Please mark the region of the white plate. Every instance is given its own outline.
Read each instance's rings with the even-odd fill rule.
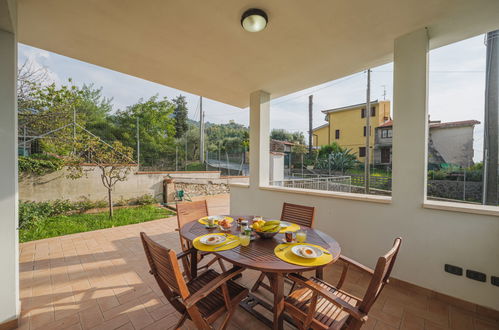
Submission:
[[[211,219],[214,220],[215,223],[218,223],[218,221],[222,220],[226,217],[222,215],[218,215],[216,216],[208,216],[207,219]]]
[[[224,235],[207,235],[203,237],[200,240],[201,243],[207,245],[216,245],[225,242],[226,238]],[[218,238],[214,240],[210,240],[210,237],[215,237]]]
[[[294,254],[300,257],[311,259],[312,258],[317,258],[323,255],[323,251],[315,247],[307,245],[294,245],[291,250]],[[313,256],[305,255],[300,251],[304,248],[309,248],[315,251],[317,255]]]
[[[288,227],[292,224],[290,222],[282,221],[281,220],[280,225],[282,228]]]

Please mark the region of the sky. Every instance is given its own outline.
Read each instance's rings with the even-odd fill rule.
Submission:
[[[484,109],[485,77],[485,54],[484,35],[476,37],[430,51],[429,100],[429,112],[431,120],[454,121],[475,119],[483,123]],[[93,83],[95,87],[102,87],[104,96],[111,98],[114,110],[123,109],[141,99],[147,99],[154,95],[165,96],[171,99],[181,94],[186,96],[189,109],[189,118],[199,120],[199,97],[189,93],[80,61],[19,43],[19,64],[23,64],[27,59],[33,66],[46,69],[50,80],[58,85],[67,84],[68,78],[72,78],[74,84],[80,85]],[[278,98],[271,101],[271,128],[282,128],[292,131],[301,131],[306,135],[308,128],[308,95],[313,94],[314,105],[313,122],[314,127],[325,123],[321,110],[361,103],[366,101],[367,72],[360,72],[355,74]],[[215,123],[226,123],[231,120],[247,125],[249,121],[249,111],[204,98],[203,107],[207,121]],[[392,100],[393,80],[393,64],[389,63],[372,69],[371,82],[371,100],[382,99]],[[483,124],[475,126],[475,161],[482,159],[483,131]]]

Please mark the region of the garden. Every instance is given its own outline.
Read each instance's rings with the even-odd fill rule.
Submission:
[[[19,205],[19,241],[24,242],[65,235],[133,224],[169,217],[175,215],[175,213],[158,204],[151,196],[146,195],[135,199],[123,201],[119,201],[114,204],[115,210],[112,217],[109,216],[107,201],[99,201],[97,202],[85,200],[76,202],[72,202],[68,200],[58,200],[43,202],[31,202],[21,201]]]

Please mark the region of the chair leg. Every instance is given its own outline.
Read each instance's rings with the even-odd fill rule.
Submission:
[[[296,282],[293,281],[292,285],[288,294],[288,295],[290,294],[295,290],[296,286]],[[300,272],[297,274],[302,275],[302,273]]]
[[[227,272],[227,270],[224,264],[222,259],[221,258],[217,258],[218,260],[218,262],[223,273],[224,271],[224,273]]]
[[[236,310],[236,308],[231,308],[228,312],[227,310],[227,314],[222,323],[219,329],[221,330],[225,330],[227,327],[232,316]]]
[[[187,313],[184,313],[180,319],[177,323],[174,328],[175,330],[179,330],[187,318]]]
[[[261,273],[258,279],[255,283],[251,290],[253,292],[255,292],[259,287],[263,281],[265,277],[265,274],[263,273]]]

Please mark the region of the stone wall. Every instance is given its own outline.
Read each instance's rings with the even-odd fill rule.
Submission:
[[[230,193],[229,185],[221,183],[222,184],[216,184],[212,183],[206,184],[184,183],[175,183],[177,190],[184,190],[190,197],[212,195]]]
[[[479,202],[482,200],[483,188],[482,182],[468,181],[464,184],[464,181],[438,180],[428,180],[428,184],[427,193],[428,197],[433,197],[447,199],[472,201]],[[465,196],[463,195],[465,190]]]

